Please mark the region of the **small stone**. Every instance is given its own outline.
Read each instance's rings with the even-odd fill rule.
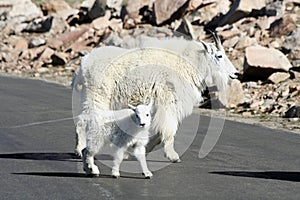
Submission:
[[[54,66],[57,65],[64,65],[66,64],[68,60],[67,57],[68,59],[68,54],[60,52],[58,52],[54,53],[51,57],[52,61],[52,63]]]
[[[42,67],[44,63],[41,61],[34,61],[31,65],[33,69],[38,69]]]
[[[289,79],[290,75],[289,73],[281,72],[275,72],[277,73],[273,73],[268,79],[270,81],[274,83],[275,84],[285,81],[288,79]]]
[[[36,19],[28,24],[23,31],[25,32],[36,33],[42,33],[50,31],[50,30],[52,26],[53,16],[49,16],[49,17],[40,18]]]
[[[267,112],[272,111],[272,110],[274,106],[275,100],[273,99],[267,99],[261,106],[261,107],[260,111],[264,113],[265,112]]]
[[[7,18],[9,19],[14,18],[20,16],[24,16],[28,18],[34,18],[39,16],[41,11],[40,10],[31,0],[1,0],[0,3],[0,7],[7,5],[11,5],[11,7],[8,12],[7,14]]]
[[[291,73],[293,78],[298,79],[300,80],[300,69],[299,67],[299,71],[291,70],[290,69],[290,73]]]
[[[29,43],[29,48],[32,48],[41,46],[45,44],[46,44],[46,43],[45,39],[40,38],[38,37],[34,37],[36,38],[32,38]]]
[[[244,117],[248,117],[252,116],[252,113],[248,111],[249,112],[243,112],[242,114]]]
[[[258,83],[253,81],[248,81],[250,82],[246,82],[245,85],[246,88],[258,88]]]
[[[20,49],[21,50],[29,48],[28,47],[28,45],[27,40],[26,40],[22,38],[20,38],[16,44],[15,47],[15,49]]]
[[[41,61],[48,64],[51,63],[51,57],[55,52],[54,50],[50,48],[46,48],[42,53],[39,58]]]
[[[283,117],[288,118],[300,118],[300,106],[293,106],[285,112],[285,116]]]
[[[284,97],[288,97],[290,93],[290,90],[288,86],[286,89],[282,91],[281,96]]]
[[[109,20],[111,15],[110,12],[106,12],[106,15],[102,17],[100,17],[94,20],[93,20],[92,24],[94,29],[95,28],[96,30],[100,30],[103,31],[107,28],[108,28],[110,24],[110,20]]]
[[[37,69],[37,72],[40,74],[44,73],[49,72],[49,69],[45,67],[41,67]]]
[[[253,38],[246,36],[239,38],[239,40],[236,45],[235,48],[238,49],[243,49],[250,46],[254,46],[258,44],[257,43],[256,38]]]
[[[262,104],[263,106],[264,101],[262,99],[261,101],[257,101],[253,102],[250,106],[250,108],[254,109],[259,108]]]

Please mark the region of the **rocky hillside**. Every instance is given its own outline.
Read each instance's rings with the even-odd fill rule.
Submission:
[[[2,73],[59,80],[69,84],[73,74],[79,66],[80,58],[93,48],[98,46],[111,45],[121,46],[128,43],[138,35],[144,34],[160,38],[179,35],[198,40],[210,40],[208,30],[217,31],[220,36],[227,54],[241,74],[239,80],[233,81],[227,95],[228,107],[232,112],[239,113],[245,116],[268,114],[274,116],[300,117],[300,0],[178,0],[87,0],[71,8],[67,3],[61,0],[47,1],[37,5],[28,0],[0,0],[0,69]],[[208,108],[215,99],[209,94],[206,102],[200,106]]]

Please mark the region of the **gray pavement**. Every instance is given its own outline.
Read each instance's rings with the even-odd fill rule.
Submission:
[[[74,156],[73,151],[75,143],[74,127],[71,110],[71,89],[61,86],[40,81],[5,77],[0,77],[0,195],[0,199],[142,199],[300,199],[300,135],[230,121],[226,121],[220,138],[217,144],[209,155],[201,160],[198,156],[199,150],[210,121],[209,117],[199,116],[186,119],[183,126],[178,133],[178,138],[189,131],[189,126],[199,122],[197,118],[201,119],[197,135],[188,149],[181,157],[182,163],[173,163],[155,172],[152,180],[144,179],[141,174],[121,173],[121,179],[111,179],[109,168],[98,161],[102,175],[97,178],[86,177],[82,170],[81,161]],[[150,168],[153,163],[166,163],[166,160],[152,160],[148,161]],[[137,162],[133,160],[128,162]]]

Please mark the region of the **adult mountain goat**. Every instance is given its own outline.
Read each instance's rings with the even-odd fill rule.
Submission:
[[[186,117],[192,113],[193,106],[201,100],[201,94],[206,84],[215,84],[221,92],[226,90],[228,82],[231,78],[236,78],[237,71],[227,57],[218,36],[213,35],[214,43],[207,43],[203,41],[197,42],[176,38],[172,38],[160,40],[153,38],[142,38],[139,44],[141,48],[131,49],[127,49],[115,47],[103,47],[95,49],[85,56],[82,60],[80,68],[73,80],[73,107],[74,115],[76,116],[88,109],[120,109],[125,108],[128,103],[135,105],[142,103],[148,98],[154,97],[154,112],[150,130],[152,135],[151,140],[148,145],[148,149],[152,149],[158,142],[163,142],[165,155],[171,162],[180,162],[179,156],[174,149],[174,137],[178,128],[179,123]],[[77,141],[76,152],[81,156],[81,150],[86,146],[85,132],[77,129]]]

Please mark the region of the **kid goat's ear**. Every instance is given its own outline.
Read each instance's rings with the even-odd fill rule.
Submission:
[[[133,110],[137,109],[136,108],[136,107],[130,104],[128,104],[128,107]]]

